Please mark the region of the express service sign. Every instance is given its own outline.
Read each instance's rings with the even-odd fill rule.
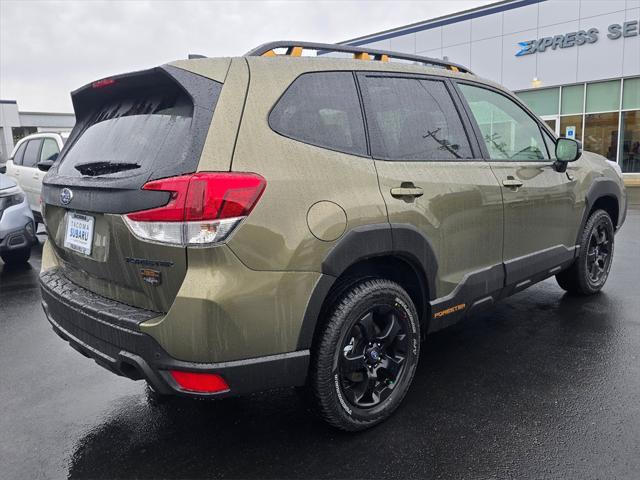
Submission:
[[[514,55],[518,57],[535,53],[543,53],[549,49],[555,50],[558,48],[569,48],[586,44],[596,43],[599,39],[600,31],[596,28],[589,28],[591,29],[577,31],[551,37],[545,37],[535,40],[531,40],[517,43],[522,48]],[[625,22],[621,24],[615,23],[608,26],[606,36],[611,40],[616,40],[620,38],[638,36],[640,31],[639,27],[640,21],[635,20]]]

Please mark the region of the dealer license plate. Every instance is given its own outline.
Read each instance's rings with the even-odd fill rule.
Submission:
[[[64,242],[65,247],[85,255],[91,255],[93,239],[94,225],[94,217],[77,213],[67,212],[67,224]]]

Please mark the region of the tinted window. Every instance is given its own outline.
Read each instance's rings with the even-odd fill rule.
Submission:
[[[40,161],[48,160],[55,161],[59,154],[59,150],[57,142],[53,139],[49,138],[44,138],[43,144],[40,156]]]
[[[373,157],[394,160],[455,160],[472,158],[472,154],[466,134],[458,113],[444,82],[438,81],[408,78],[376,77],[363,78],[362,86]]]
[[[22,165],[24,152],[26,147],[27,142],[23,142],[18,148],[14,156],[13,161],[15,165]]]
[[[516,103],[504,95],[487,89],[460,83],[460,88],[469,105],[477,123],[480,129],[491,159],[500,160],[526,161],[533,160],[545,160],[549,159],[539,125],[529,114]]]
[[[41,138],[36,140],[29,140],[26,148],[24,154],[23,161],[22,165],[26,167],[35,167],[39,159],[39,155],[40,147],[42,143]]]
[[[125,98],[115,98],[96,109],[84,130],[61,160],[59,172],[63,176],[104,175],[126,176],[152,170],[153,166],[170,162],[178,165],[182,159],[190,138],[189,131],[192,119],[193,105],[185,93],[174,89],[157,91],[151,90],[146,91],[132,90]],[[90,171],[87,166],[102,164],[125,164],[128,168],[120,170],[114,168],[112,174],[110,169]]]
[[[269,117],[269,124],[273,130],[283,135],[303,142],[330,149],[353,154],[366,155],[366,144],[363,119],[354,79],[351,72],[319,72],[305,74],[296,79],[275,106]]]

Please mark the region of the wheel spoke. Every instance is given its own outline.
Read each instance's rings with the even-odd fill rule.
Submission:
[[[373,313],[369,312],[360,320],[358,324],[362,332],[362,334],[366,342],[370,342],[374,338],[375,332],[375,328],[373,320]]]
[[[389,322],[385,331],[376,339],[387,348],[394,341],[398,333],[402,330],[394,314],[391,314]]]
[[[347,376],[364,368],[365,368],[365,359],[363,354],[358,355],[344,355],[340,363],[341,369],[342,374]]]
[[[390,380],[395,381],[402,365],[404,361],[404,358],[398,357],[389,356],[384,359],[382,366],[386,371]]]

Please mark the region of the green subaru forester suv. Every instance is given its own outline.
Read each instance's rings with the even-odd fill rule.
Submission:
[[[83,354],[116,374],[147,381],[154,394],[217,398],[288,386],[304,386],[322,418],[344,430],[361,430],[385,420],[398,406],[410,387],[424,337],[554,274],[560,286],[572,294],[591,295],[603,288],[611,266],[615,234],[625,220],[626,197],[619,169],[601,156],[582,151],[578,141],[557,137],[517,97],[497,84],[476,77],[464,67],[435,59],[346,46],[274,41],[238,58],[193,58],[134,73],[101,79],[72,93],[77,123],[62,153],[45,178],[42,196],[48,239],[43,252],[41,279],[43,308],[56,333]],[[315,50],[319,56],[301,56],[302,50]]]

